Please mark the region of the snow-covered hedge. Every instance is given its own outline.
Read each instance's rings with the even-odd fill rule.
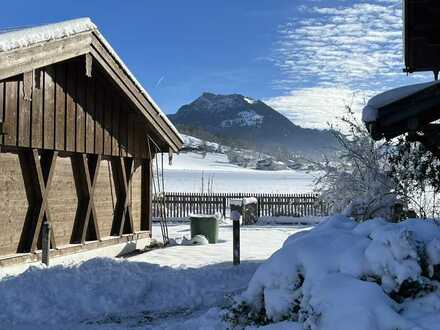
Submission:
[[[233,325],[240,327],[290,321],[298,327],[297,321],[304,329],[317,330],[377,330],[432,329],[438,328],[440,317],[440,296],[437,289],[440,278],[440,228],[434,221],[410,220],[397,224],[393,224],[381,219],[370,220],[360,224],[346,217],[338,215],[330,218],[310,231],[305,231],[292,235],[270,259],[259,267],[245,292],[236,298],[225,318]]]

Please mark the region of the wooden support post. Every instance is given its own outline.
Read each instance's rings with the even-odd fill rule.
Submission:
[[[133,233],[134,231],[132,212],[129,202],[129,188],[131,184],[133,172],[133,159],[120,157],[112,157],[111,162],[112,170],[114,181],[117,200],[115,208],[111,232],[111,236],[120,236],[123,234]]]
[[[141,176],[141,221],[140,219],[141,230],[150,232],[150,238],[152,234],[152,178],[153,180],[152,171],[151,160],[146,159],[142,161]]]
[[[58,153],[53,151],[42,151],[41,157],[36,149],[25,149],[19,151],[19,159],[26,190],[27,197],[29,205],[18,248],[18,253],[33,252],[36,250],[41,239],[41,228],[43,221],[51,224],[51,219],[47,203],[50,188],[52,180]],[[50,227],[51,232],[50,239],[52,248],[56,248],[55,240],[52,227]]]
[[[97,215],[94,203],[94,193],[100,166],[101,156],[99,155],[93,155],[79,154],[71,157],[73,172],[78,199],[78,205],[71,239],[71,243],[79,243],[83,244],[87,241],[100,240],[100,233],[98,224]]]

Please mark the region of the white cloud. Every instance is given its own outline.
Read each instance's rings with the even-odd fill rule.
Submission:
[[[316,128],[328,128],[328,123],[336,123],[337,118],[346,114],[345,107],[349,106],[354,110],[358,110],[364,105],[366,100],[372,93],[362,92],[354,93],[351,89],[343,87],[314,87],[312,88],[300,89],[289,93],[289,94],[268,99],[264,101],[269,105],[280,112],[295,123],[303,127]]]
[[[310,127],[326,127],[326,121],[344,111],[345,100],[354,98],[354,107],[360,106],[364,97],[405,83],[403,71],[402,12],[400,0],[340,1],[333,0],[308,2],[300,8],[301,17],[293,19],[280,27],[275,59],[275,63],[282,73],[282,77],[272,83],[285,95],[269,99],[269,103],[281,111],[295,122]],[[407,79],[407,84],[415,83],[427,77],[422,75]]]

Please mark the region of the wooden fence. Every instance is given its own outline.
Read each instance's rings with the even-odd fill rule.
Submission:
[[[209,214],[220,213],[224,216],[229,216],[229,204],[231,199],[240,199],[248,197],[255,197],[258,202],[258,216],[290,216],[294,217],[313,216],[323,216],[328,215],[328,206],[321,200],[317,194],[271,194],[259,193],[255,194],[251,193],[212,193],[208,194],[194,193],[181,193],[171,192],[165,194],[163,198],[153,198],[153,217],[157,218],[161,216],[160,208],[164,207],[167,217],[172,218],[182,218],[187,217],[191,214]]]

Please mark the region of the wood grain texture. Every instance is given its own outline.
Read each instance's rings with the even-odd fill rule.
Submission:
[[[31,147],[41,149],[43,146],[43,123],[44,91],[44,72],[38,68],[33,76],[34,82],[32,96],[32,105],[31,120],[32,128],[31,135],[32,133],[31,142]]]
[[[95,153],[99,154],[103,154],[104,150],[104,145],[103,141],[104,137],[103,121],[104,117],[103,115],[104,109],[104,90],[102,84],[96,79],[95,92],[96,97],[95,112]]]
[[[65,138],[66,116],[66,67],[65,63],[60,63],[56,65],[56,80],[55,84],[56,88],[55,102],[55,150],[65,150]]]
[[[103,140],[104,146],[104,155],[109,155],[109,157],[112,153],[112,117],[113,106],[114,108],[112,96],[107,84],[105,84],[104,87],[105,91],[104,110],[104,142]]]
[[[19,88],[18,77],[15,78],[5,81],[5,98],[6,96],[5,105],[5,112],[3,129],[5,134],[4,139],[4,144],[10,146],[17,146],[17,138],[18,103],[19,92],[18,89]]]
[[[19,106],[18,115],[18,146],[27,148],[30,147],[31,131],[31,95],[26,95],[25,91],[29,88],[29,84],[32,84],[32,77],[30,73],[25,73],[23,79],[18,81],[19,87],[19,95],[18,102]],[[31,82],[29,82],[29,77],[30,79]]]
[[[86,152],[89,154],[95,153],[95,107],[96,107],[95,102],[95,80],[90,78],[86,78],[87,91],[86,89],[87,104],[85,113],[86,117]]]
[[[44,125],[43,144],[45,149],[54,149],[55,145],[55,121],[56,115],[55,104],[56,86],[54,81],[55,79],[55,66],[49,66],[44,69],[44,92],[44,100],[43,127]]]
[[[82,63],[79,62],[77,65],[76,76],[76,132],[75,130],[76,138],[75,151],[81,153],[86,152],[86,125],[87,115],[86,117],[87,102],[86,95],[87,83],[86,79],[88,79],[80,68],[84,69]],[[92,128],[92,132],[94,131]]]
[[[76,84],[77,68],[74,61],[69,61],[67,65],[67,73],[66,104],[66,128],[65,126],[66,145],[65,150],[71,152],[75,151],[76,138],[76,117],[77,113],[76,109],[77,91]]]
[[[118,97],[113,97],[112,100],[113,100],[112,115],[113,115],[112,122],[112,155],[115,156],[120,156],[119,142],[120,138],[120,109],[121,105],[120,100]]]

